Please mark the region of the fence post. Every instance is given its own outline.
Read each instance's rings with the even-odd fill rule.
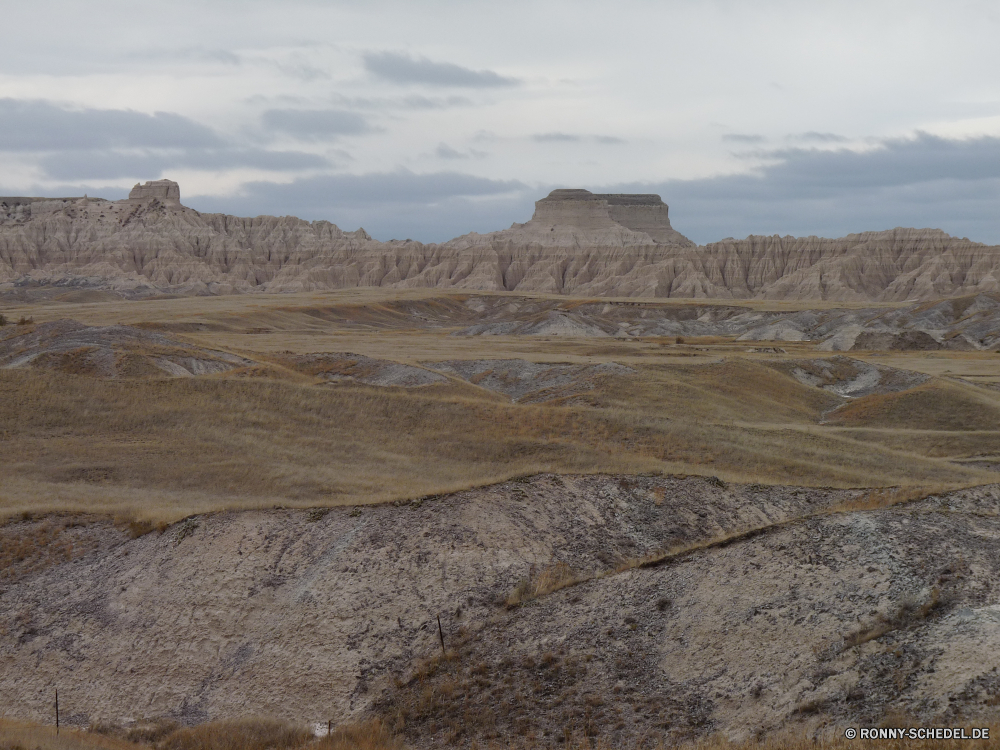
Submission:
[[[441,623],[440,614],[437,614],[437,622],[438,626],[440,643],[444,657],[447,658],[447,656]]]

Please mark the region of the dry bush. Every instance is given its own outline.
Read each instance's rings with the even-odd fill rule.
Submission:
[[[377,700],[373,708],[406,740],[420,747],[485,747],[481,743],[496,742],[498,747],[533,746],[532,739],[546,733],[552,739],[561,734],[564,723],[594,735],[596,726],[613,726],[619,708],[590,691],[579,691],[579,683],[588,673],[589,657],[570,654],[565,647],[500,657],[476,651],[475,642],[461,639],[447,658],[440,657],[420,662],[408,680],[396,682],[389,692]]]
[[[163,718],[139,720],[127,729],[125,736],[129,741],[144,744],[151,744],[156,743],[168,736],[173,732],[180,728],[177,722]]]
[[[682,750],[989,750],[997,746],[994,737],[1000,736],[1000,727],[993,725],[990,729],[990,740],[963,740],[859,739],[847,740],[839,730],[825,737],[813,737],[788,733],[771,735],[742,741],[732,741],[721,735],[714,735],[700,740],[681,743],[665,743],[661,740],[639,740],[625,744],[608,742],[602,738],[593,739],[583,735],[570,733],[559,746],[568,750]],[[474,746],[483,750],[540,750],[551,746],[528,741],[510,740]],[[911,722],[883,723],[882,726],[904,727],[917,726]],[[843,729],[857,724],[845,723]]]
[[[894,487],[876,488],[862,494],[857,497],[829,509],[830,513],[876,510],[890,507],[894,505],[922,500],[933,495],[943,492],[945,488],[941,486],[927,487],[913,486],[915,487]]]
[[[9,580],[40,571],[69,560],[85,552],[85,548],[79,547],[65,534],[66,524],[56,519],[50,519],[28,525],[9,525],[0,527],[0,581]]]
[[[544,568],[536,575],[525,578],[520,581],[507,597],[506,603],[508,607],[514,607],[536,598],[576,584],[587,579],[576,574],[569,565],[563,562],[556,562]]]
[[[276,719],[249,717],[249,718],[215,721],[193,727],[175,730],[158,743],[159,750],[281,750],[300,747],[313,738],[312,732],[304,726]]]
[[[376,718],[371,720],[334,729],[331,734],[321,739],[312,746],[320,750],[401,750],[403,746],[401,738],[397,737],[380,719]]]
[[[169,527],[169,523],[162,520],[155,522],[148,519],[141,518],[137,518],[132,514],[121,516],[116,516],[114,520],[115,526],[125,531],[131,539],[135,539],[155,531],[161,534]]]
[[[44,726],[0,718],[0,750],[142,750],[142,748],[116,736],[92,733],[74,729],[62,728],[58,734],[53,726]]]
[[[875,621],[844,636],[841,651],[863,644],[876,639],[890,632],[903,629],[919,623],[931,616],[942,611],[948,605],[948,599],[935,585],[925,601],[919,602],[913,598],[907,598],[900,602],[895,612],[889,615],[881,614]]]

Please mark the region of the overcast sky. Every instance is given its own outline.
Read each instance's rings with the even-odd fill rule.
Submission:
[[[241,215],[284,214],[332,221],[348,231],[363,225],[374,237],[440,241],[471,231],[489,232],[529,218],[535,201],[555,187],[582,187],[598,192],[658,192],[669,205],[674,227],[698,242],[756,234],[835,235],[900,226],[935,227],[982,242],[1000,243],[1000,7],[994,2],[791,1],[545,0],[493,2],[270,1],[60,2],[3,3],[3,43],[0,47],[0,194],[124,196],[135,182],[165,177],[179,181],[186,206]]]

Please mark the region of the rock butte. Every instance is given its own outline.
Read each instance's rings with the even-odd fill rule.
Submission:
[[[754,236],[697,246],[670,226],[668,207],[657,195],[595,194],[585,190],[556,190],[538,202],[531,221],[489,234],[471,233],[442,244],[373,240],[363,229],[346,233],[330,222],[268,216],[248,218],[202,213],[181,205],[179,185],[167,179],[134,186],[127,200],[113,202],[94,198],[0,198],[0,284],[73,284],[139,296],[164,291],[181,294],[309,291],[368,286],[458,288],[601,296],[860,301],[918,301],[1000,290],[1000,248],[953,237],[937,229],[898,229],[849,235],[839,239]]]
[[[154,199],[161,201],[166,205],[180,206],[180,192],[178,183],[170,180],[159,180],[157,181],[147,181],[144,185],[136,184],[130,192],[128,200],[132,202],[140,202]]]

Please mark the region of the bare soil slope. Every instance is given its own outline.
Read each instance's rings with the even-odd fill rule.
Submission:
[[[623,744],[641,735],[677,739],[723,731],[737,737],[797,727],[813,730],[829,722],[872,724],[891,711],[905,712],[929,724],[973,720],[1000,694],[995,655],[1000,647],[998,525],[996,485],[880,508],[898,497],[857,492],[728,485],[704,478],[543,476],[419,502],[352,509],[223,513],[197,517],[131,539],[127,528],[77,517],[21,521],[2,527],[4,545],[35,536],[40,542],[5,562],[0,597],[0,700],[12,716],[45,719],[56,684],[70,724],[165,715],[186,723],[259,712],[325,724],[378,713],[394,723],[419,748],[528,735],[554,745],[568,727]],[[554,574],[558,584],[582,581],[509,608],[510,593]],[[436,660],[438,614],[451,657]]]

